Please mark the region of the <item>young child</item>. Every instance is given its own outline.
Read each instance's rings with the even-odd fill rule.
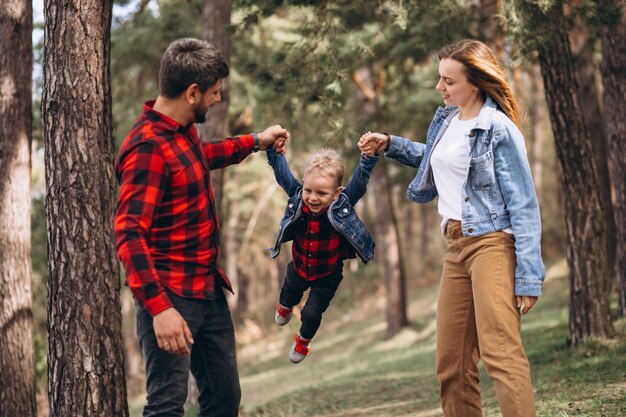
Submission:
[[[273,258],[278,256],[282,242],[292,241],[292,260],[289,264],[275,314],[275,322],[282,327],[291,320],[293,307],[299,303],[305,291],[310,288],[309,297],[301,312],[301,327],[294,337],[295,341],[289,352],[289,359],[294,363],[300,363],[310,351],[310,343],[320,325],[322,315],[329,305],[342,279],[343,261],[359,256],[364,263],[373,259],[375,244],[372,237],[357,215],[353,207],[365,193],[371,172],[379,157],[372,152],[363,154],[348,186],[344,189],[341,185],[345,170],[344,164],[338,153],[331,149],[323,149],[315,152],[306,160],[302,184],[293,176],[285,157],[270,149],[267,153],[269,163],[273,168],[276,180],[289,196],[284,216],[280,223],[279,233],[271,254]]]

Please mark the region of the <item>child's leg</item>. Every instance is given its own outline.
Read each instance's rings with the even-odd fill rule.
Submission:
[[[335,272],[328,276],[312,282],[310,286],[311,288],[308,299],[301,313],[301,320],[302,324],[299,333],[302,338],[307,339],[312,339],[320,326],[322,315],[328,307],[342,279],[343,264],[339,263]]]
[[[292,262],[290,262],[287,267],[287,273],[279,297],[279,302],[283,307],[290,308],[299,303],[302,298],[303,294],[309,287],[309,282],[300,277],[295,271]]]

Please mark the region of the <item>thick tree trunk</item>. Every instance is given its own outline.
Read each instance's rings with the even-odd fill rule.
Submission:
[[[607,148],[607,141],[604,130],[602,112],[600,106],[600,99],[596,83],[597,66],[594,60],[595,41],[592,37],[583,16],[577,15],[573,20],[573,24],[569,36],[578,86],[579,96],[584,99],[584,109],[582,113],[585,118],[585,123],[590,136],[590,143],[594,150],[594,161],[597,172],[600,197],[604,203],[603,208],[603,215],[605,219],[607,231],[615,231],[615,224],[613,208],[611,197],[611,180],[609,174]],[[616,237],[614,233],[607,233],[605,254],[611,272],[615,271]],[[617,282],[615,275],[611,275],[608,282],[609,293],[613,283]],[[580,7],[584,0],[576,0],[576,6]]]
[[[31,236],[30,156],[32,121],[32,39],[32,5],[30,0],[4,0],[0,6],[0,373],[0,416],[18,416],[33,417],[36,413],[36,392],[32,320],[31,265],[30,258]]]
[[[202,32],[205,39],[214,46],[219,49],[227,61],[230,59],[231,45],[229,34],[225,31],[225,27],[230,24],[232,5],[232,0],[205,0],[202,15]],[[228,136],[229,128],[228,110],[229,104],[229,81],[227,77],[223,82],[221,91],[222,101],[211,108],[207,121],[198,129],[202,140],[210,140],[221,139]],[[221,219],[222,212],[223,190],[224,173],[222,169],[211,172],[211,182],[215,198],[216,210]]]
[[[377,216],[377,258],[382,259],[384,266],[387,306],[386,310],[387,326],[386,337],[391,338],[400,332],[402,328],[408,325],[406,302],[406,283],[404,267],[401,261],[401,251],[395,211],[391,199],[389,178],[386,169],[386,163],[381,166],[372,176],[371,183],[373,184],[376,195],[375,201]]]
[[[51,417],[128,416],[121,327],[119,267],[115,252],[113,225],[115,182],[113,170],[113,144],[111,132],[110,49],[110,35],[112,0],[74,2],[69,0],[45,2],[44,84],[42,110],[45,150],[46,188],[46,215],[48,227],[48,358],[49,408]]]
[[[621,317],[626,316],[626,101],[626,0],[598,0],[599,9],[603,11],[601,35],[602,45],[602,61],[601,66],[604,88],[604,115],[603,119],[608,149],[609,166],[614,192],[614,209],[616,246],[616,259],[615,266],[618,279],[618,312]]]
[[[536,42],[543,77],[547,103],[550,113],[560,171],[560,180],[564,193],[568,247],[568,263],[570,270],[570,312],[569,329],[571,341],[574,345],[590,338],[608,338],[614,334],[609,308],[608,280],[612,272],[606,258],[606,241],[608,232],[603,213],[606,202],[602,200],[599,181],[594,158],[595,150],[590,142],[592,137],[586,125],[568,38],[564,25],[562,2],[556,2],[545,15],[530,0],[523,3],[527,29],[541,40]]]

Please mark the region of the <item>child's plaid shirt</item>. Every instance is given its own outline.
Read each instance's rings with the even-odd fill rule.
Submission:
[[[318,214],[311,213],[307,206],[302,204],[302,216],[291,226],[294,234],[292,253],[294,269],[303,279],[311,281],[319,279],[328,275],[335,271],[337,264],[345,259],[356,258],[356,253],[351,246],[332,226],[329,221],[327,208]]]

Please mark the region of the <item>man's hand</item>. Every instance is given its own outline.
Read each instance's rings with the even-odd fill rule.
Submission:
[[[169,308],[159,313],[153,317],[153,326],[159,348],[169,353],[179,355],[190,355],[190,345],[194,343],[191,332],[186,322],[177,310],[173,308]]]
[[[369,155],[374,155],[378,154],[380,150],[386,146],[387,140],[386,136],[382,134],[373,132],[368,132],[363,134],[359,140],[358,146],[362,153]]]
[[[533,306],[537,303],[538,299],[538,297],[534,296],[516,296],[516,302],[518,311],[520,309],[521,309],[523,302],[524,306],[522,313],[523,315],[530,311]]]
[[[285,150],[285,145],[288,140],[290,136],[289,132],[285,129],[278,125],[274,125],[257,134],[259,141],[259,150],[266,150],[273,146],[275,151],[282,154]],[[280,139],[282,139],[282,142],[276,143]]]

